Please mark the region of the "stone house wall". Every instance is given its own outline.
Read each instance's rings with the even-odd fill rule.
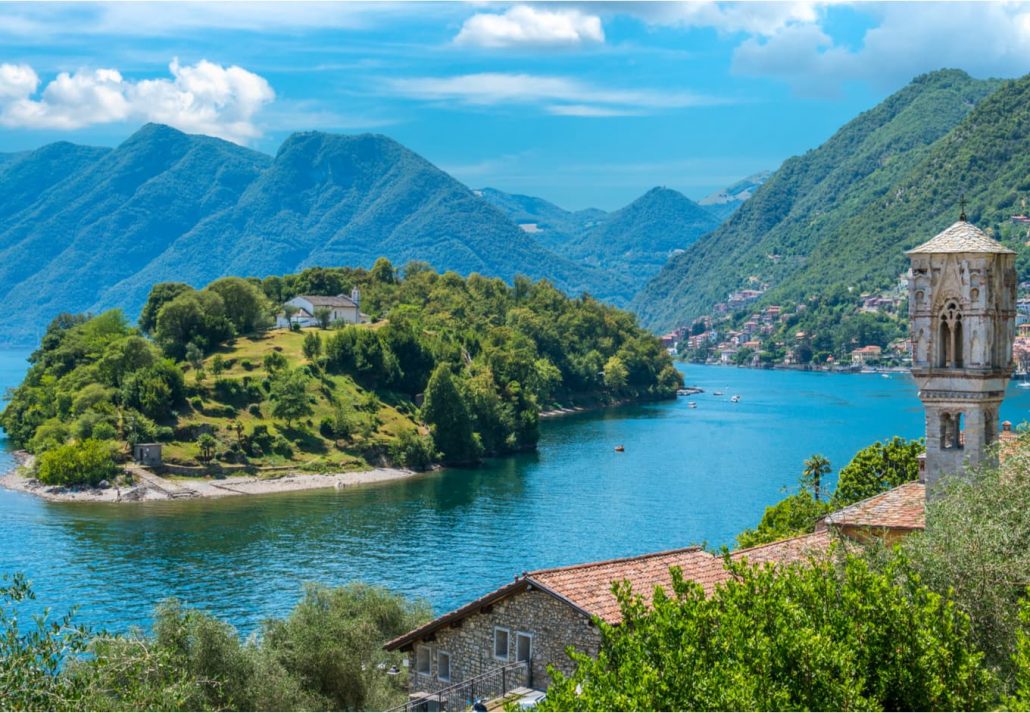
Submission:
[[[436,631],[434,641],[416,641],[410,654],[410,692],[432,692],[486,672],[493,668],[516,661],[516,633],[532,634],[532,687],[545,691],[550,682],[546,672],[549,664],[566,673],[571,673],[573,665],[565,650],[569,645],[592,656],[597,654],[600,646],[600,635],[597,628],[586,615],[554,597],[537,589],[520,592],[493,604],[488,613],[475,613],[462,620],[456,628],[446,625]],[[502,661],[494,657],[494,630],[499,627],[509,630],[509,648],[507,658]],[[451,677],[449,682],[439,680],[437,654],[441,651],[450,654]],[[417,672],[418,650],[422,646],[430,650],[431,671],[428,676]]]

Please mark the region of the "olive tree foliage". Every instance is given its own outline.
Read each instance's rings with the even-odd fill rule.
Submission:
[[[259,710],[384,710],[404,701],[403,677],[386,675],[388,668],[400,664],[401,655],[383,651],[384,642],[427,621],[431,613],[427,606],[377,588],[355,583],[335,590],[310,584],[297,607],[284,619],[269,619],[255,636],[243,638],[231,625],[171,598],[158,606],[151,635],[138,630],[122,635],[95,634],[74,627],[71,615],[59,620],[37,618],[27,630],[20,629],[20,607],[33,596],[24,578],[16,576],[13,583],[0,585],[0,710],[167,710],[172,711]]]
[[[57,619],[51,619],[47,611],[34,617],[19,615],[26,604],[34,600],[35,596],[24,576],[19,574],[5,575],[0,580],[0,710],[62,710],[71,707],[76,696],[73,681],[60,675],[62,666],[68,657],[86,652],[90,636],[89,631],[74,626],[72,613]]]
[[[1005,703],[1005,707],[1011,710],[1030,711],[1030,589],[1028,589],[1022,602],[1020,614],[1020,626],[1016,633],[1016,648],[1012,658],[1014,673],[1014,692]]]
[[[613,587],[622,609],[623,622],[615,627],[599,621],[603,644],[596,658],[573,652],[576,670],[568,677],[552,669],[553,682],[543,705],[546,710],[979,710],[990,704],[994,690],[992,676],[982,664],[983,655],[971,644],[969,618],[952,602],[922,585],[900,557],[882,571],[851,555],[837,562],[797,564],[782,568],[750,568],[744,563],[730,564],[734,577],[707,598],[700,584],[684,580],[674,568],[672,591],[655,590],[652,608],[624,582]]]
[[[1011,450],[1000,467],[981,467],[961,477],[946,478],[938,484],[939,490],[927,503],[925,531],[906,538],[903,547],[925,583],[939,592],[948,592],[971,619],[977,643],[985,652],[989,663],[1010,680],[1012,673],[1011,653],[1014,648],[1019,619],[1020,600],[1030,582],[1030,451],[1021,443],[1022,448]]]

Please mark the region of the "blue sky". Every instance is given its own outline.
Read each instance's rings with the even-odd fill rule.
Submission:
[[[1030,71],[1030,4],[1016,3],[442,3],[238,3],[0,3],[0,151],[22,150],[58,140],[115,146],[147,120],[167,123],[190,132],[217,135],[271,154],[291,131],[313,129],[346,133],[379,132],[397,139],[473,187],[487,186],[544,197],[568,208],[617,208],[659,184],[696,198],[818,145],[844,123],[923,72],[956,66],[978,77],[1016,77]]]

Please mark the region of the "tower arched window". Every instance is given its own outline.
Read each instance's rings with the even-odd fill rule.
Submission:
[[[962,316],[957,300],[948,300],[940,314],[939,319],[937,347],[937,367],[942,368],[963,368],[963,347]]]

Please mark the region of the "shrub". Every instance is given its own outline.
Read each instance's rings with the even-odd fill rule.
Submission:
[[[883,572],[872,568],[864,559],[849,557],[842,561],[750,568],[744,562],[730,565],[734,576],[707,597],[700,583],[684,580],[678,568],[673,569],[672,592],[656,591],[651,608],[642,599],[651,592],[632,593],[626,582],[613,586],[623,612],[620,625],[599,624],[603,644],[597,658],[575,653],[576,670],[570,677],[554,671],[542,710],[983,710],[990,704],[994,680],[970,638],[970,618],[953,603],[922,584],[902,558],[894,558]]]
[[[252,415],[259,418],[262,416],[260,405],[255,403],[250,405],[247,410]]]
[[[391,450],[391,462],[417,471],[426,470],[437,458],[431,437],[422,435],[414,430],[404,430],[398,437]]]
[[[254,370],[255,366],[251,360],[247,359],[243,359],[240,361],[240,365],[244,370],[249,371]]]
[[[96,485],[102,481],[113,478],[118,472],[119,468],[115,461],[115,444],[109,441],[89,438],[80,442],[59,446],[48,451],[40,456],[37,471],[37,476],[41,482],[50,485]]]

